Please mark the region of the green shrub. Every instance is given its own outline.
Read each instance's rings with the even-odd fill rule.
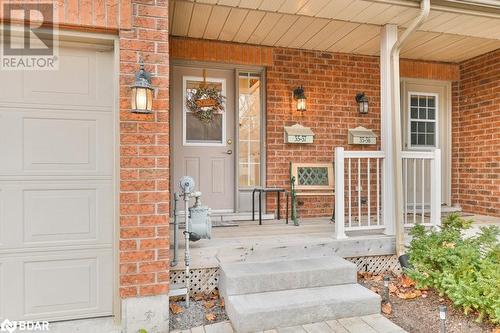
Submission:
[[[500,324],[500,245],[498,240],[500,229],[495,226],[481,228],[480,233],[472,237],[463,237],[463,231],[470,228],[472,221],[465,220],[457,214],[452,214],[442,221],[442,227],[438,230],[426,230],[422,225],[416,225],[409,234],[413,237],[408,251],[411,267],[406,273],[416,282],[418,288],[432,287],[439,291],[441,295],[446,295],[457,306],[462,307],[465,313],[478,312],[478,322],[487,317],[492,323]]]

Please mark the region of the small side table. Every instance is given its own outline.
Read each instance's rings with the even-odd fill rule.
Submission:
[[[252,221],[255,221],[255,193],[258,192],[259,194],[259,225],[262,225],[262,193],[277,193],[277,219],[280,220],[280,193],[285,192],[285,189],[281,188],[264,188],[258,187],[260,188],[254,188],[253,192],[252,193]]]

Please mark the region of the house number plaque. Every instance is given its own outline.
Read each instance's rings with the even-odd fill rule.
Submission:
[[[367,129],[363,127],[356,127],[358,128],[348,130],[348,143],[350,144],[363,145],[372,145],[376,144],[376,139],[377,137],[375,133],[371,130]]]
[[[285,126],[285,143],[302,144],[310,144],[314,142],[314,134],[310,128],[303,126],[299,124],[296,124],[292,126]]]

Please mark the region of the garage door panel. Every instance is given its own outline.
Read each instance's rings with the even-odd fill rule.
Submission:
[[[46,190],[34,190],[24,191],[24,216],[25,238],[26,242],[67,240],[70,239],[81,239],[92,240],[96,239],[96,196],[97,189],[90,190],[86,189],[74,189],[70,190],[52,189]]]
[[[1,315],[6,318],[21,320],[25,319],[56,320],[94,316],[110,315],[112,306],[111,299],[108,295],[112,293],[112,276],[107,266],[112,265],[112,249],[103,249],[94,254],[89,254],[84,251],[69,251],[64,254],[56,252],[46,252],[34,255],[20,257],[12,256],[3,257],[4,262],[0,262],[0,267],[8,267],[8,272],[0,271],[0,282],[3,278],[4,283],[0,283],[2,295],[9,296],[2,299],[4,310]]]
[[[22,222],[18,223],[2,223],[4,232],[0,232],[0,249],[29,247],[34,248],[52,246],[98,244],[112,244],[113,224],[113,187],[111,181],[75,181],[51,182],[47,181],[35,182],[0,182],[0,194],[5,193],[6,195],[3,211],[8,220]]]
[[[31,118],[23,118],[24,170],[43,170],[47,169],[68,170],[96,170],[96,120],[62,119]]]
[[[97,273],[97,258],[90,258],[88,259],[75,259],[32,262],[28,262],[24,263],[25,280],[25,303],[26,315],[64,311],[79,309],[97,309],[97,299],[96,301],[98,280]]]
[[[113,161],[110,157],[113,153],[113,121],[111,114],[89,113],[88,111],[68,112],[41,110],[29,110],[25,109],[14,112],[10,109],[0,108],[0,119],[4,120],[0,125],[0,155],[10,157],[0,160],[0,174],[63,175],[113,175]]]
[[[5,211],[4,192],[0,185],[0,248],[1,248],[6,245],[5,244],[6,226]]]
[[[2,78],[10,84],[0,91],[0,100],[4,103],[46,104],[53,105],[101,107],[108,107],[108,111],[112,112],[109,108],[113,106],[113,76],[111,71],[113,67],[113,52],[101,52],[97,50],[88,50],[80,48],[61,48],[59,56],[59,70],[53,71],[40,71],[8,72],[2,73]]]

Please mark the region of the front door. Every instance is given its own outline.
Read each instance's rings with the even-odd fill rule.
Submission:
[[[442,204],[451,205],[451,139],[450,86],[448,82],[436,81],[428,81],[412,79],[404,79],[402,85],[402,127],[403,149],[411,151],[430,151],[437,148],[441,149],[441,163],[442,167],[441,174]],[[415,163],[411,161],[408,165],[407,199],[410,206],[418,202],[423,198],[426,205],[430,203],[430,167],[429,163],[424,164],[422,171],[422,163]]]
[[[173,192],[179,192],[177,182],[182,176],[187,175],[194,178],[196,185],[195,189],[202,192],[202,202],[213,210],[226,211],[234,211],[235,188],[234,141],[235,118],[234,105],[234,70],[207,69],[178,66],[173,66],[172,104],[173,108],[172,126],[173,160]],[[192,99],[198,89],[203,86],[213,88],[224,96],[223,111],[214,113],[211,119],[201,119],[197,113],[187,106],[187,100]]]

